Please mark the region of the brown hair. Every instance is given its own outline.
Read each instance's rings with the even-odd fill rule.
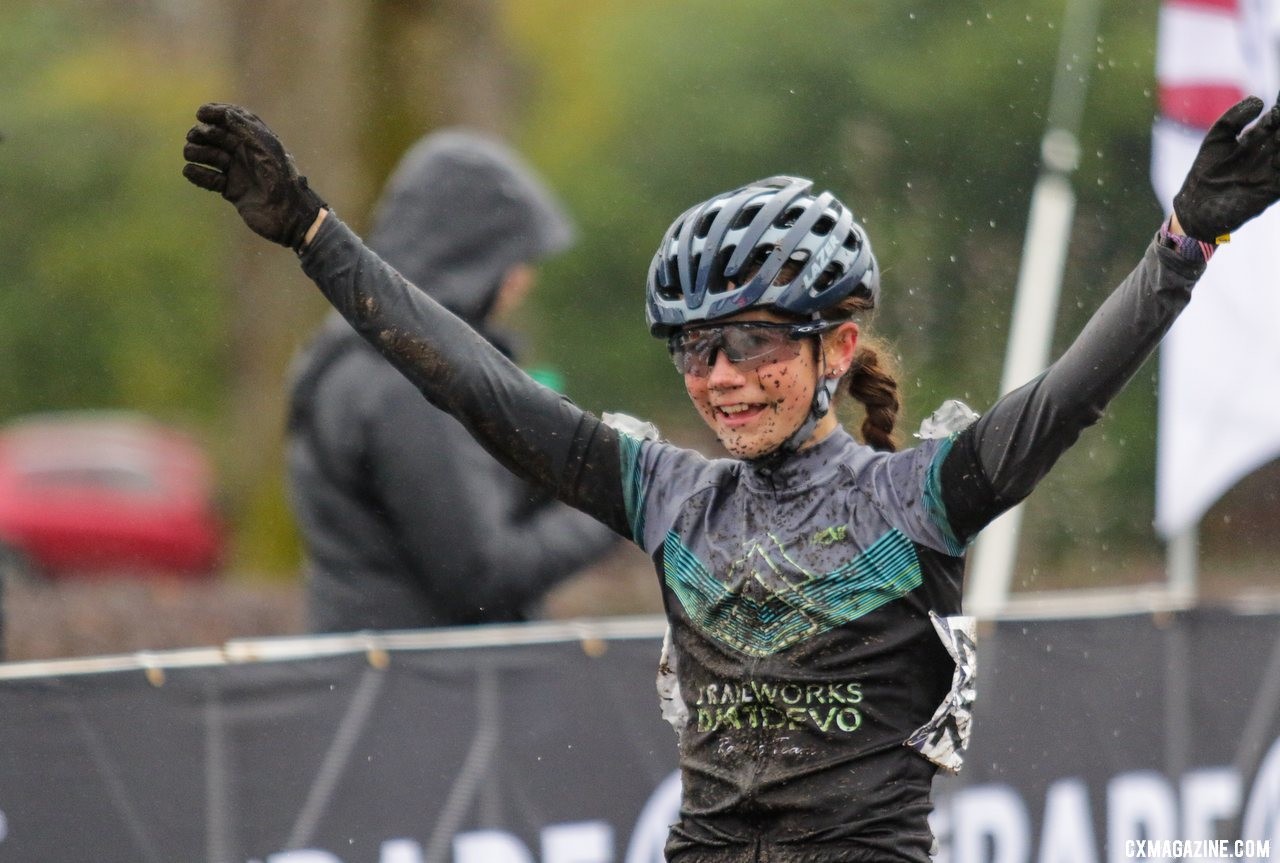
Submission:
[[[860,431],[864,442],[876,450],[892,452],[897,451],[900,441],[895,428],[901,404],[897,379],[898,372],[891,349],[884,341],[860,330],[853,362],[841,381],[845,390],[863,406],[865,414]],[[825,320],[840,320],[870,312],[872,308],[867,300],[857,297],[850,297],[831,309],[821,313]]]

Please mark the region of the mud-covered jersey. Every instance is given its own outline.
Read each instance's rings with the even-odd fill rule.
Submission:
[[[956,767],[960,713],[966,698],[964,629],[948,623],[960,609],[964,545],[990,520],[1025,497],[1145,360],[1186,302],[1203,267],[1153,243],[1139,265],[1104,303],[1066,352],[1044,374],[1001,399],[968,427],[895,454],[873,452],[840,430],[767,473],[750,463],[715,459],[617,430],[528,378],[468,326],[401,278],[331,214],[301,257],[304,269],[347,320],[437,406],[455,416],[497,460],[641,545],[652,556],[662,583],[680,696],[687,713],[679,741],[684,802],[666,850],[679,863],[928,860],[931,838],[927,820],[935,761]]]
[[[682,816],[667,848],[672,860],[723,844],[731,860],[762,835],[783,838],[796,849],[826,848],[823,859],[874,852],[875,859],[927,859],[931,842],[927,821],[933,765],[904,744],[931,719],[951,688],[955,666],[932,619],[960,614],[963,546],[949,525],[939,493],[939,469],[954,443],[950,437],[895,454],[872,451],[841,429],[767,473],[739,460],[711,460],[667,444],[623,437],[623,471],[633,535],[660,567],[680,690],[688,714],[679,738],[684,775]],[[953,716],[937,733],[958,735]]]

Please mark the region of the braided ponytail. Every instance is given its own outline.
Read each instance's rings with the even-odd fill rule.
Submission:
[[[852,365],[845,377],[848,391],[865,408],[865,415],[861,428],[862,437],[866,444],[877,450],[893,452],[898,449],[899,441],[895,432],[896,421],[901,407],[895,371],[892,367],[888,351],[874,337],[860,336]]]
[[[884,342],[866,333],[860,333],[852,364],[843,379],[848,393],[864,407],[865,415],[860,429],[863,440],[868,446],[880,451],[896,452],[900,444],[895,427],[901,407],[896,367],[892,359],[893,353]],[[850,298],[822,316],[831,319],[847,319],[857,314],[872,311],[868,302],[858,298]]]

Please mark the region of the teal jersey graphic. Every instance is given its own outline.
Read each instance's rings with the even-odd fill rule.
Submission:
[[[855,558],[828,572],[810,572],[789,556],[785,547],[775,537],[750,542],[743,557],[730,567],[728,580],[718,580],[674,532],[668,534],[664,547],[665,584],[679,600],[692,621],[708,635],[745,654],[758,657],[770,655],[852,621],[910,592],[922,583],[921,566],[911,543],[900,531],[892,530]]]

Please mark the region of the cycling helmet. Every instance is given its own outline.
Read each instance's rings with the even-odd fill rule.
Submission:
[[[646,316],[652,335],[665,338],[686,324],[712,320],[753,307],[766,307],[810,318],[852,295],[864,296],[874,305],[879,295],[879,271],[865,231],[854,219],[851,211],[827,191],[814,196],[810,179],[779,176],[761,180],[712,198],[687,210],[668,229],[650,266],[647,282]],[[788,259],[803,263],[797,275],[783,283],[773,284]],[[752,278],[740,284],[737,275],[759,268]]]

